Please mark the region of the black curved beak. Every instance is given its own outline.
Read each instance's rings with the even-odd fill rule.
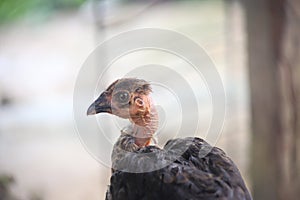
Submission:
[[[111,109],[111,105],[110,100],[106,92],[103,92],[89,107],[87,111],[87,115],[94,115],[98,113],[112,113]]]

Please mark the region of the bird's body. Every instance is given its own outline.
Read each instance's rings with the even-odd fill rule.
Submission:
[[[126,78],[118,80],[111,84],[90,107],[87,114],[94,114],[102,112],[106,112],[124,118],[129,119],[132,123],[131,128],[123,130],[117,142],[115,143],[112,154],[112,175],[106,197],[107,200],[180,200],[184,199],[191,200],[195,199],[210,200],[252,200],[251,196],[248,191],[238,169],[231,159],[219,148],[210,146],[207,142],[199,138],[194,138],[190,137],[186,138],[169,140],[163,149],[149,144],[157,128],[158,122],[157,114],[149,95],[151,91],[150,84],[143,80]]]
[[[118,142],[123,143],[115,145],[115,148],[125,148],[126,150],[116,155],[120,156],[112,166],[118,169],[113,171],[110,182],[111,181],[106,198],[108,200],[150,200],[154,199],[171,200],[193,199],[214,200],[250,200],[251,197],[247,189],[238,169],[233,162],[221,149],[211,146],[203,140],[199,138],[187,138],[170,140],[163,149],[153,146],[148,146],[140,148],[134,145],[130,146],[130,137],[132,143],[133,141],[130,135],[125,135],[120,138]],[[211,150],[206,156],[201,156],[201,150],[204,148],[211,148]],[[182,151],[182,149],[187,149],[182,155],[178,157],[177,151]],[[140,173],[127,172],[132,169],[139,171],[147,171]],[[167,165],[160,169],[156,169],[163,165]]]

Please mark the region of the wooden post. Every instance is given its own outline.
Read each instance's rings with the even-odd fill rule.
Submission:
[[[279,199],[296,200],[299,195],[299,155],[300,105],[300,83],[299,79],[300,75],[300,46],[300,42],[299,15],[300,5],[297,0],[244,0],[244,4],[246,12],[246,22],[248,38],[248,59],[252,114],[252,162],[251,171],[254,199]]]

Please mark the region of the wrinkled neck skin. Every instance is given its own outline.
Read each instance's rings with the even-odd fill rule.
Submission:
[[[153,137],[158,128],[158,114],[156,109],[151,98],[147,96],[147,103],[146,103],[144,108],[139,111],[136,115],[132,116],[130,120],[132,124],[132,129],[129,134],[135,137],[135,144],[140,147],[142,147],[146,146],[150,144],[151,140],[155,141]]]

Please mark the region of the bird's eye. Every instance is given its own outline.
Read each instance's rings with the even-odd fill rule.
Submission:
[[[120,92],[118,93],[117,94],[117,98],[118,102],[123,103],[128,103],[129,99],[129,95],[128,92]]]

